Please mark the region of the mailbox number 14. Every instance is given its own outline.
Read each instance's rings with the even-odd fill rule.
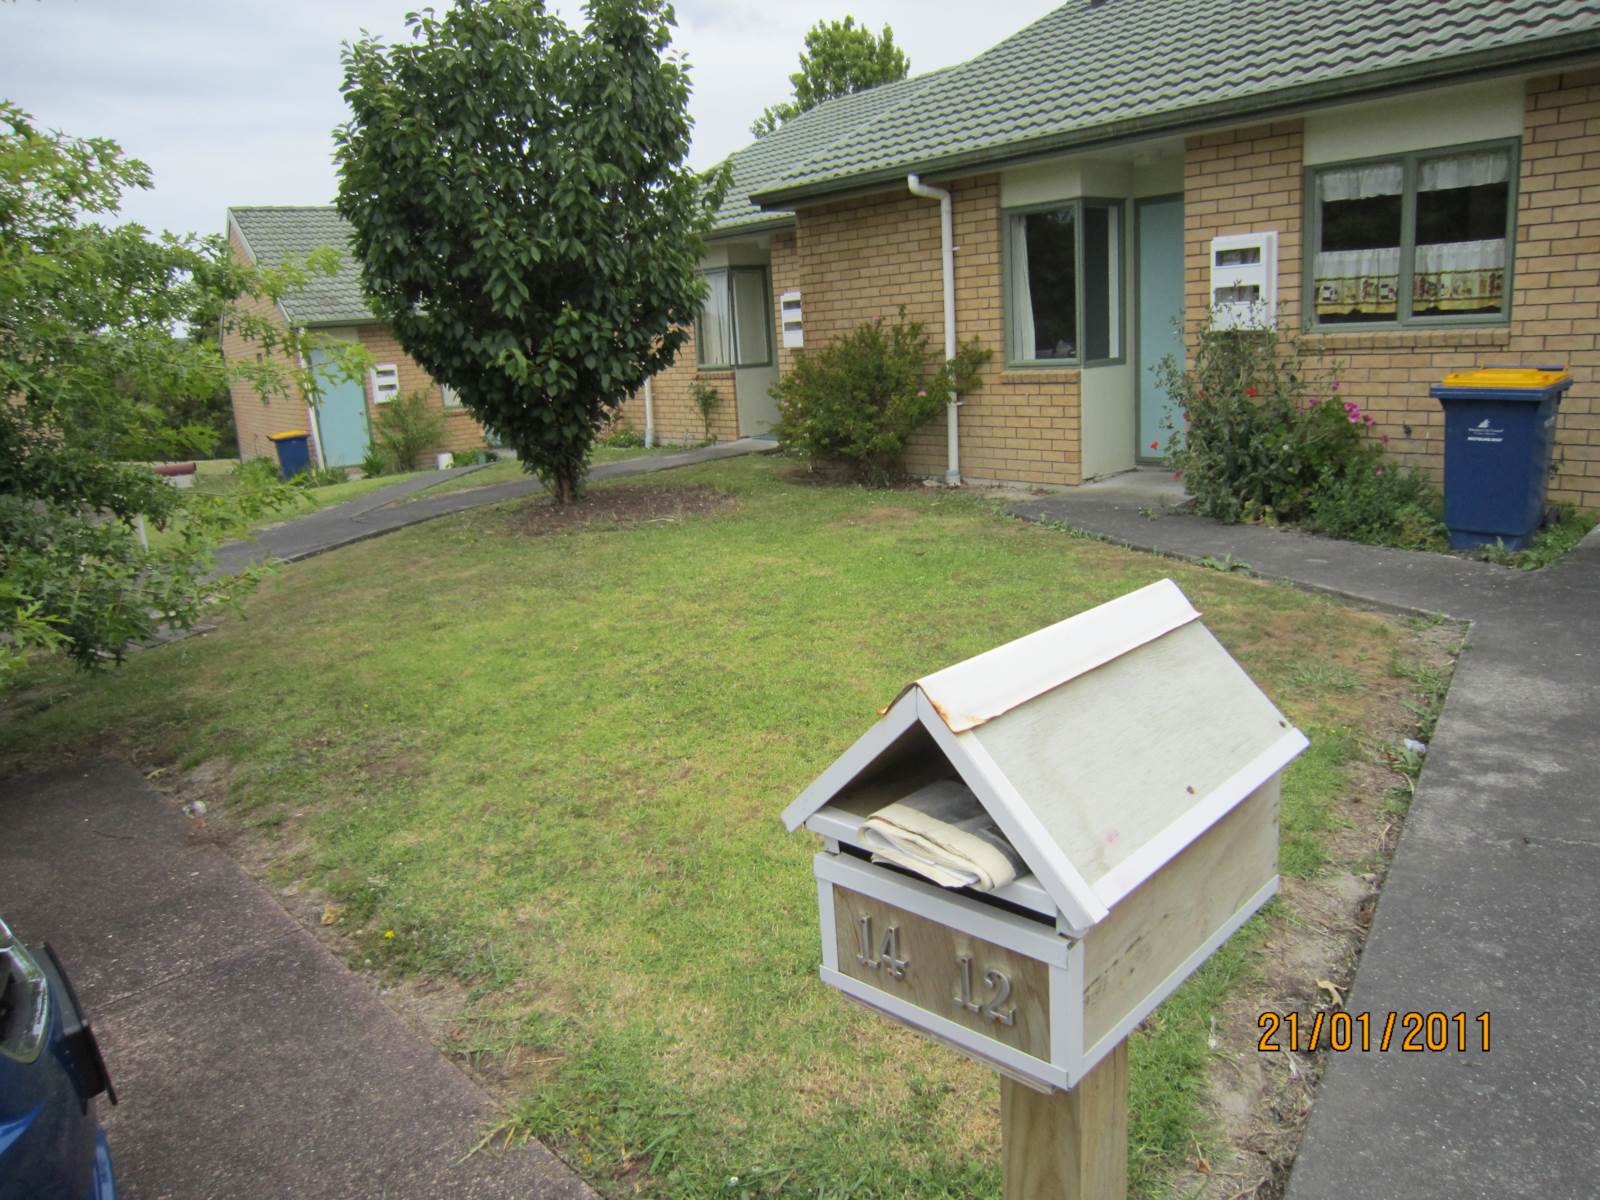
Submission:
[[[974,998],[974,969],[972,955],[956,955],[957,989],[953,998],[960,1006],[974,1014],[981,1014],[1005,1026],[1015,1025],[1015,1007],[1005,1007],[1012,993],[1012,980],[1006,972],[992,969],[983,972],[983,982],[994,994],[990,1000],[983,1002]],[[856,921],[858,946],[857,961],[872,970],[886,968],[894,979],[905,979],[910,960],[900,956],[899,926],[889,925],[874,954],[872,924],[870,915],[859,915]]]

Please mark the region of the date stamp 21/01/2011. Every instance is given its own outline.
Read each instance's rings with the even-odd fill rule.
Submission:
[[[1490,1015],[1487,1011],[1479,1014],[1408,1011],[1383,1014],[1320,1011],[1309,1017],[1300,1013],[1261,1012],[1257,1023],[1261,1033],[1256,1049],[1263,1052],[1331,1050],[1335,1052],[1398,1051],[1408,1053],[1472,1052],[1489,1053],[1491,1045]]]

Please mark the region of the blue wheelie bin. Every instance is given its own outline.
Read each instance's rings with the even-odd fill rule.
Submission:
[[[1557,409],[1561,396],[1574,382],[1564,366],[1492,367],[1451,373],[1429,393],[1441,402],[1445,416],[1445,519],[1452,548],[1467,549],[1498,542],[1512,550],[1524,547],[1543,520],[1548,479],[1553,458]]]
[[[291,430],[268,435],[269,440],[274,443],[279,461],[280,477],[285,482],[310,468],[309,433],[304,430]]]

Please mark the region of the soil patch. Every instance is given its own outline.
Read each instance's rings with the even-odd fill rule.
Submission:
[[[511,513],[508,530],[528,537],[564,534],[595,528],[618,528],[647,523],[670,523],[732,511],[737,507],[737,497],[708,485],[673,487],[630,485],[592,489],[570,505],[558,506],[545,499]]]

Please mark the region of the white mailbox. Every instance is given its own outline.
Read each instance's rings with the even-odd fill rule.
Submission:
[[[847,995],[1041,1090],[1072,1088],[1277,890],[1279,776],[1307,743],[1212,636],[1176,584],[1166,580],[938,672],[910,684],[872,727],[783,812],[790,831],[804,824],[825,840],[814,862],[821,917],[823,980]],[[987,891],[947,886],[874,858],[869,818],[910,797],[954,802],[969,792],[989,842],[1013,854],[1016,877]]]
[[[1276,317],[1276,298],[1278,234],[1275,230],[1215,237],[1211,242],[1210,297],[1214,329],[1260,328],[1274,324]]]
[[[799,290],[789,290],[780,295],[780,322],[784,348],[802,348],[804,344],[802,295]]]

